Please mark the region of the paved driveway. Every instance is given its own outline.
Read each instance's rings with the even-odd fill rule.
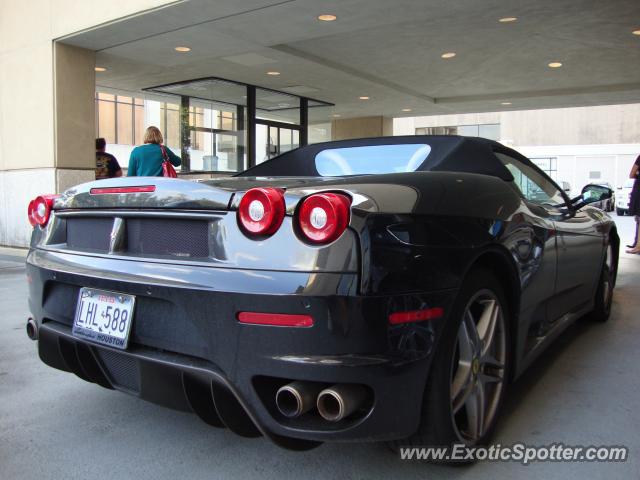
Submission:
[[[227,431],[206,426],[193,415],[171,411],[113,391],[106,390],[45,366],[38,359],[34,343],[27,339],[24,326],[28,314],[23,264],[0,253],[0,479],[60,479],[113,478],[160,479],[233,478],[289,479],[414,478],[464,478],[483,479],[510,478],[607,478],[640,478],[640,256],[622,255],[612,317],[608,324],[598,325],[581,322],[570,328],[548,352],[513,386],[495,441],[504,445],[515,442],[539,445],[555,443],[593,445],[616,444],[630,447],[631,460],[620,464],[543,463],[526,466],[513,463],[482,463],[462,468],[442,467],[414,462],[402,462],[383,446],[372,444],[330,444],[302,454],[282,450],[263,439],[243,439]],[[632,236],[633,222],[629,216],[617,220],[625,244]]]

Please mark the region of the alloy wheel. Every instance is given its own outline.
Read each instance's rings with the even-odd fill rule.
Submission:
[[[460,441],[471,445],[480,440],[493,423],[504,388],[507,354],[505,319],[498,297],[491,290],[481,290],[472,297],[466,306],[461,324],[459,328],[452,360],[450,392],[452,418],[455,431]]]

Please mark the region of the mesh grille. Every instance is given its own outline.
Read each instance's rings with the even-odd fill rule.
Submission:
[[[110,236],[113,224],[113,218],[69,218],[67,221],[67,246],[73,249],[99,251],[97,252],[109,252]]]
[[[205,258],[209,256],[208,222],[199,220],[157,219],[136,218],[128,219],[126,224],[127,240],[127,252],[132,254],[147,255],[159,255],[192,258]]]
[[[108,375],[114,384],[136,392],[140,392],[140,378],[139,367],[137,361],[119,353],[106,350],[98,349],[98,355],[107,371]]]

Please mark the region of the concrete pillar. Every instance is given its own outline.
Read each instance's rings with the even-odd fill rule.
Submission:
[[[95,55],[93,51],[59,43],[54,43],[54,93],[56,190],[60,192],[74,185],[95,179]]]
[[[393,135],[393,119],[388,117],[378,116],[372,116],[370,117],[363,117],[343,119],[334,119],[332,122],[332,140],[340,140],[358,138],[378,137],[383,136],[389,136]]]

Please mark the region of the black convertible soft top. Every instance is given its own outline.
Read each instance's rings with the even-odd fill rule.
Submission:
[[[356,139],[318,143],[298,148],[268,160],[237,175],[242,177],[247,176],[319,176],[315,163],[315,158],[318,153],[327,149],[382,145],[409,144],[427,144],[432,148],[426,160],[418,167],[417,171],[442,171],[475,173],[493,176],[508,181],[513,180],[513,176],[493,152],[501,152],[513,156],[530,165],[530,161],[517,152],[491,140],[477,137],[419,135],[421,136],[402,136]]]

